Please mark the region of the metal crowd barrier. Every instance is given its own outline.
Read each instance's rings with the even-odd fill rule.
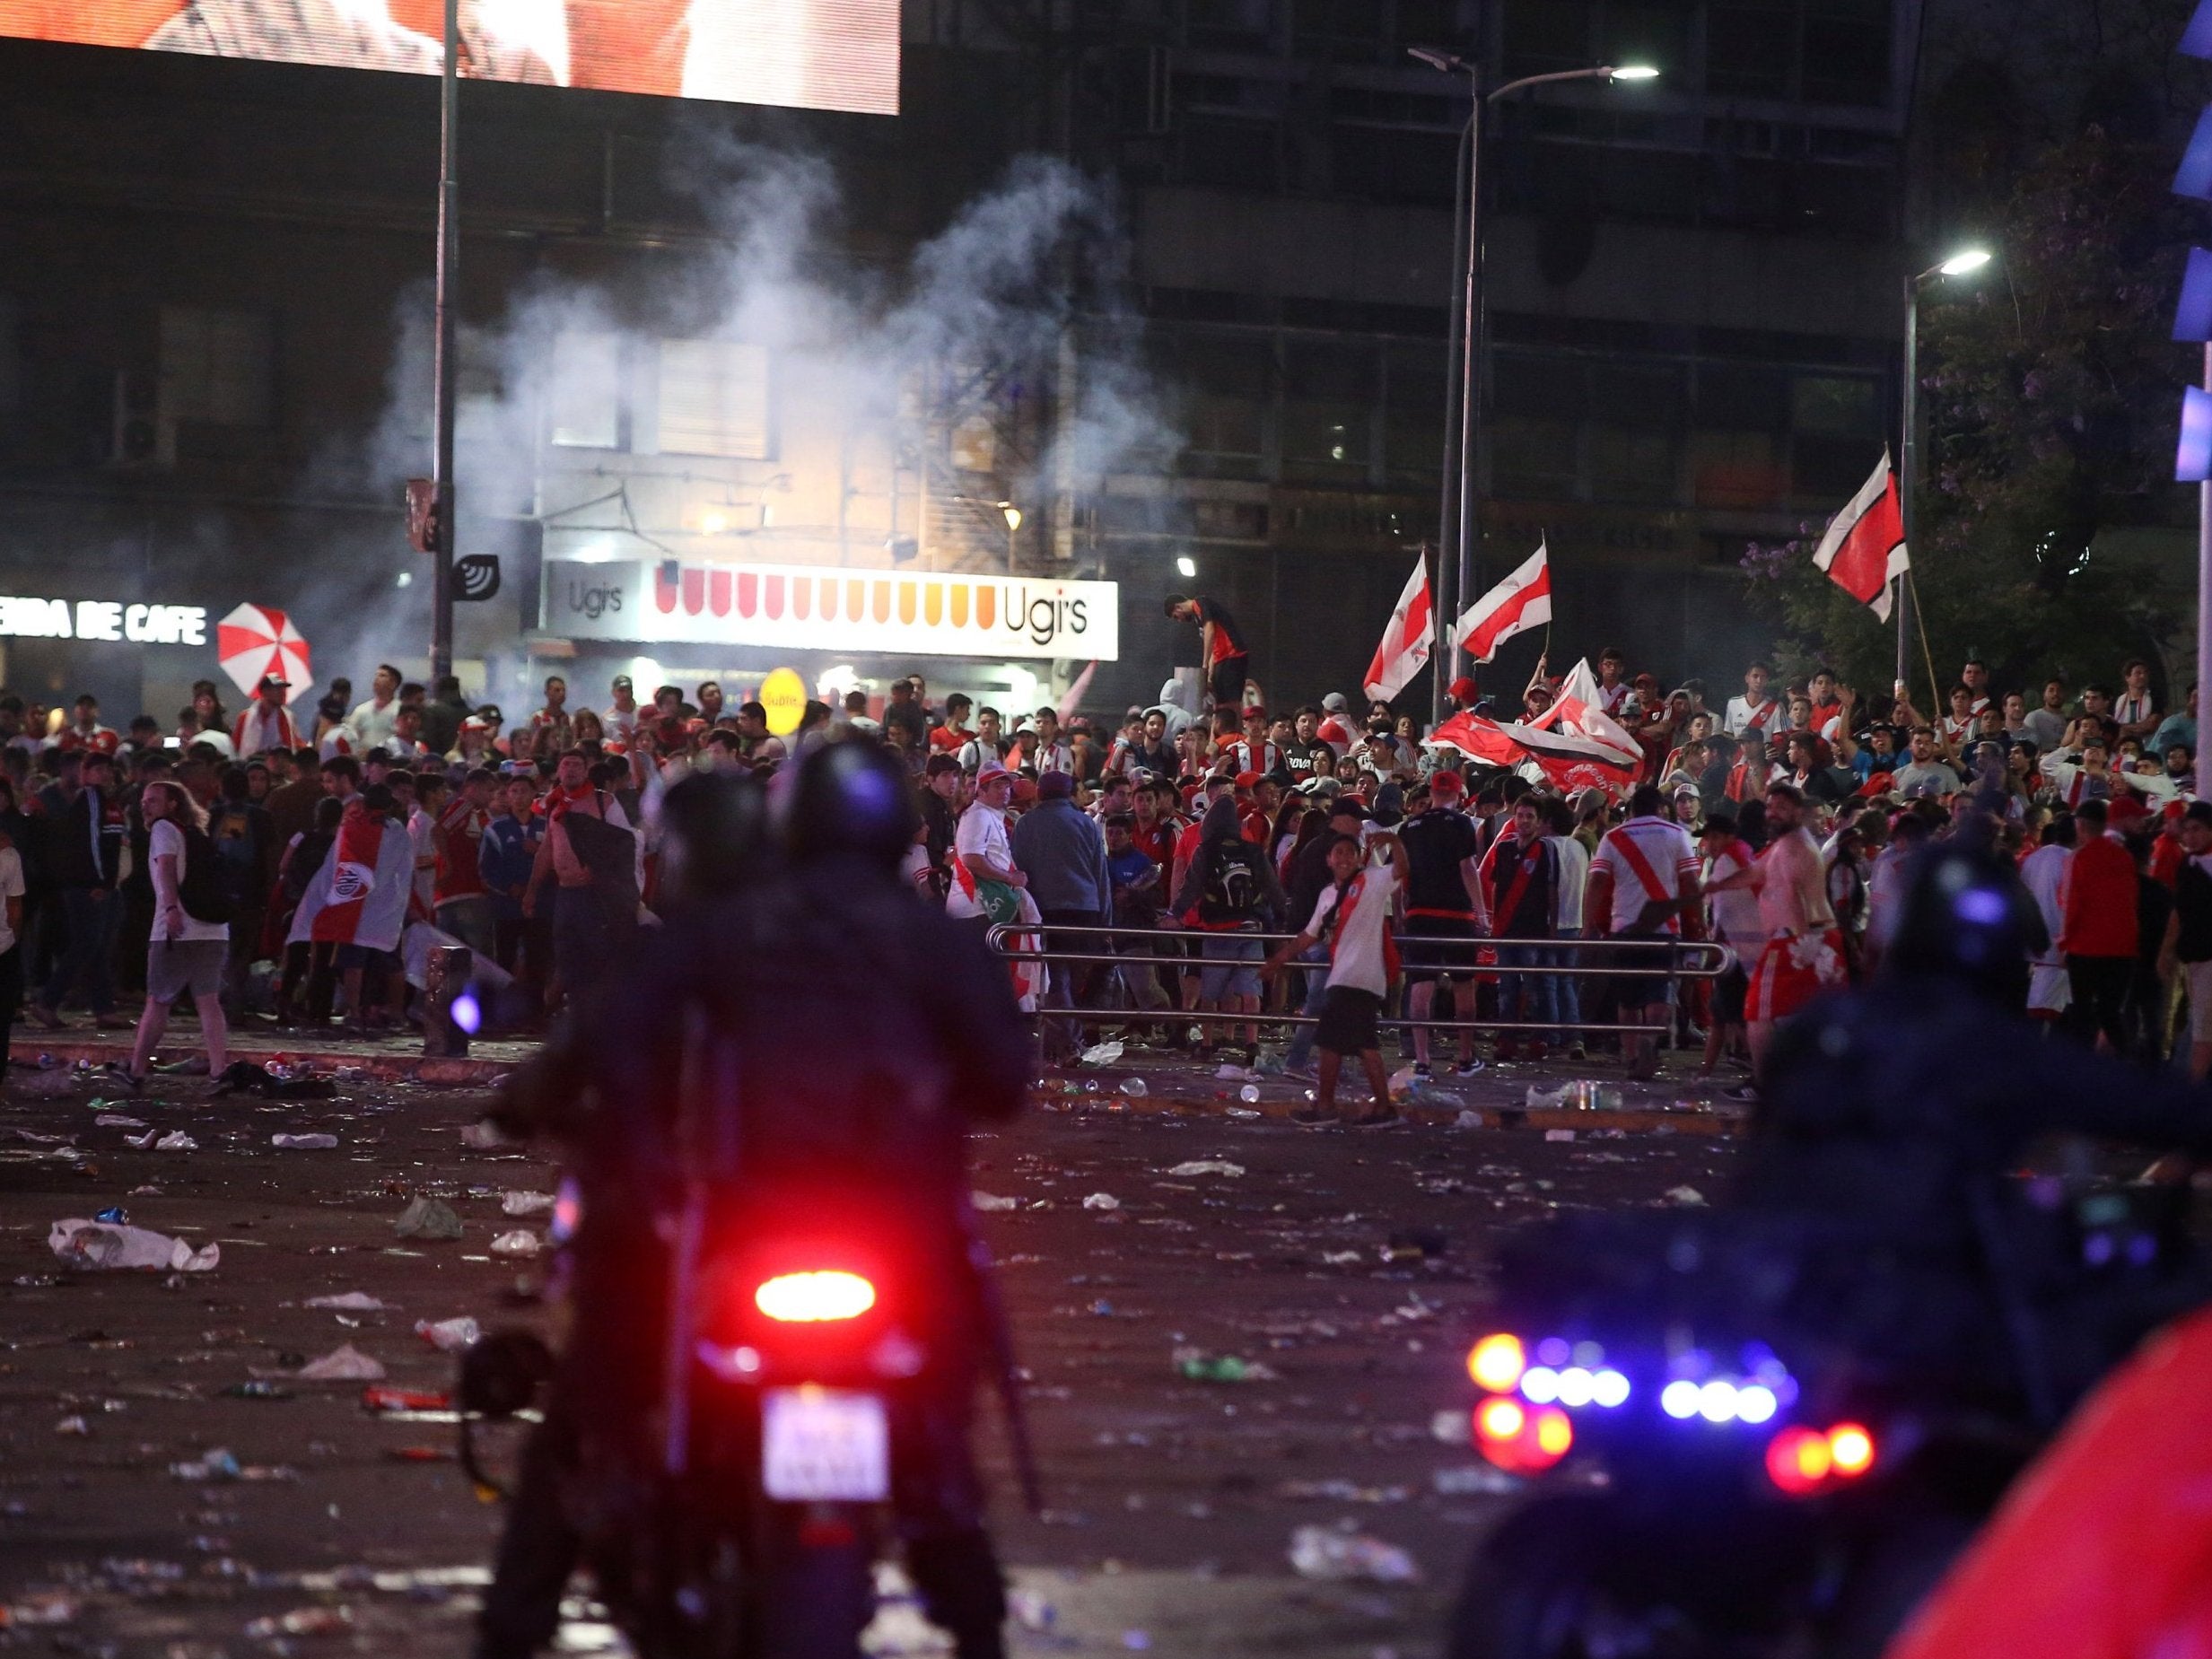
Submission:
[[[1590,978],[1666,978],[1671,996],[1683,981],[1716,981],[1727,971],[1728,953],[1721,943],[1661,939],[1463,939],[1401,933],[1394,936],[1403,959],[1410,944],[1424,957],[1465,953],[1467,965],[1439,968],[1426,961],[1412,970],[1454,978],[1492,975]],[[1004,961],[1097,965],[1139,972],[1193,974],[1207,968],[1257,967],[1259,964],[1209,960],[1201,954],[1201,942],[1213,938],[1259,943],[1266,953],[1300,936],[1283,932],[1220,932],[1176,927],[1138,929],[1111,926],[1010,923],[989,928],[987,945]],[[1238,1013],[1167,1008],[1054,1006],[1039,1008],[1051,1017],[1090,1024],[1217,1024],[1284,1026],[1318,1024],[1317,1017],[1297,1012]],[[1385,1018],[1377,1026],[1393,1030],[1623,1034],[1653,1032],[1651,1026],[1588,1021],[1431,1018]],[[1502,948],[1572,953],[1573,961],[1512,965],[1479,961],[1481,953]],[[1127,943],[1124,949],[1072,950],[1024,946],[1019,940],[1040,937]],[[1285,973],[1326,973],[1326,964],[1286,962]],[[1659,1035],[1672,1047],[1674,1021]]]

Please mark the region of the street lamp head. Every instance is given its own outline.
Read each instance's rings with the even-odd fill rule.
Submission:
[[[1989,250],[1981,249],[1963,249],[1942,263],[1937,268],[1941,275],[1950,278],[1968,275],[1985,267],[1991,262],[1993,256]]]
[[[1023,520],[1023,511],[1016,505],[1010,502],[1003,502],[999,504],[1010,532],[1019,530]]]
[[[1456,55],[1440,48],[1422,46],[1414,46],[1407,48],[1409,56],[1429,67],[1446,73],[1463,73],[1471,71],[1474,66]]]
[[[1647,82],[1657,79],[1661,72],[1657,67],[1647,65],[1633,65],[1609,68],[1604,72],[1608,79],[1616,82]]]

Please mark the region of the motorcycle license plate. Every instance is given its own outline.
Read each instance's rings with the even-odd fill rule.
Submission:
[[[874,1394],[807,1386],[770,1389],[765,1393],[763,1438],[764,1487],[768,1497],[779,1501],[877,1502],[888,1497],[889,1456],[887,1414],[883,1401]]]

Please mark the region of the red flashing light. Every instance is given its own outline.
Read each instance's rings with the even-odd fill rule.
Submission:
[[[1852,1480],[1865,1473],[1875,1462],[1875,1444],[1871,1432],[1858,1424],[1845,1423],[1824,1432],[1795,1425],[1778,1433],[1769,1444],[1763,1459],[1768,1475],[1779,1490],[1792,1497],[1812,1495],[1836,1482]]]
[[[1573,1444],[1573,1427],[1566,1413],[1552,1405],[1532,1409],[1513,1399],[1496,1394],[1484,1400],[1475,1410],[1473,1419],[1475,1445],[1493,1464],[1510,1472],[1532,1476],[1550,1469],[1567,1454]]]

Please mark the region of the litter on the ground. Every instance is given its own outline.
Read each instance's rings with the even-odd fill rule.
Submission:
[[[89,1219],[74,1218],[54,1222],[48,1241],[54,1254],[72,1266],[96,1269],[145,1269],[181,1272],[207,1271],[220,1264],[220,1244],[212,1243],[197,1251],[183,1241],[152,1230],[129,1226],[101,1224]]]
[[[1175,1166],[1166,1172],[1168,1175],[1177,1177],[1193,1177],[1205,1175],[1217,1175],[1228,1177],[1242,1176],[1246,1172],[1242,1166],[1223,1160],[1202,1159],[1189,1161]]]
[[[1371,1537],[1331,1527],[1310,1525],[1295,1529],[1289,1551],[1290,1563],[1302,1578],[1328,1582],[1363,1580],[1388,1584],[1417,1583],[1421,1576],[1418,1566],[1404,1550]]]
[[[462,1223],[450,1206],[436,1199],[419,1196],[410,1202],[394,1224],[396,1233],[399,1237],[428,1240],[453,1240],[462,1236]]]
[[[387,1375],[385,1367],[373,1358],[362,1352],[349,1343],[345,1344],[301,1368],[297,1374],[302,1381],[380,1381]]]
[[[506,1216],[520,1218],[551,1211],[555,1206],[555,1195],[534,1192],[511,1190],[503,1193],[502,1210]]]
[[[303,1305],[314,1309],[327,1309],[349,1312],[383,1311],[389,1305],[369,1293],[354,1291],[341,1294],[320,1296],[307,1299]]]
[[[539,1236],[528,1229],[516,1229],[501,1235],[494,1239],[489,1247],[492,1254],[511,1257],[530,1257],[538,1254],[544,1246]]]
[[[326,1133],[311,1133],[297,1134],[277,1133],[271,1136],[272,1145],[279,1148],[296,1149],[328,1149],[337,1148],[340,1142],[336,1135]]]

